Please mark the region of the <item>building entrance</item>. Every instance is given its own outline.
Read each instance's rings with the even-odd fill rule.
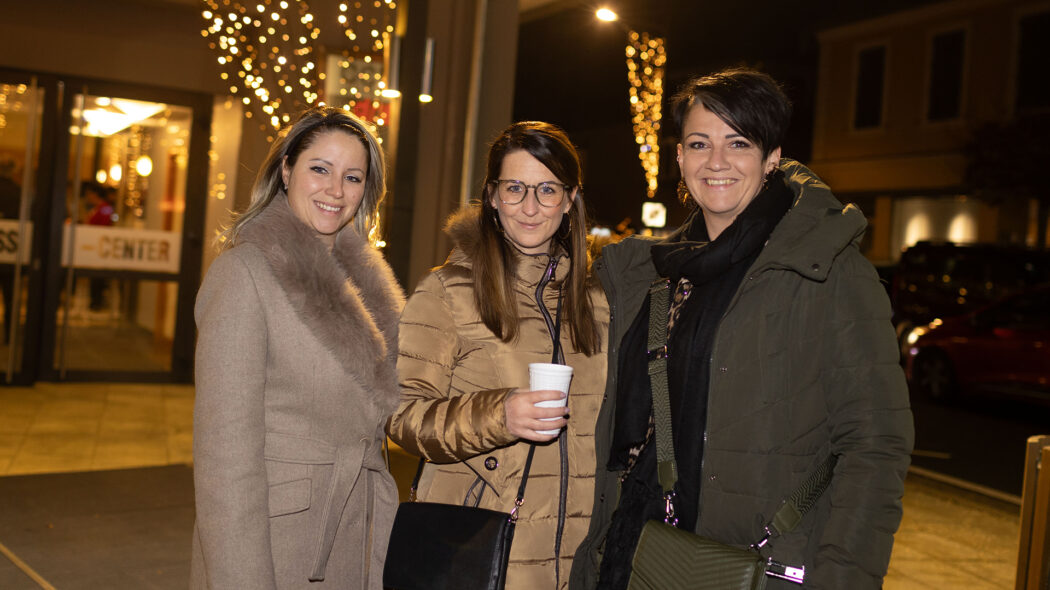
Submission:
[[[210,96],[65,77],[0,72],[0,152],[0,288],[3,292],[3,343],[0,347],[0,369],[5,383],[27,383],[38,380],[153,381],[189,381],[192,369],[193,330],[192,303],[199,282],[211,106]]]

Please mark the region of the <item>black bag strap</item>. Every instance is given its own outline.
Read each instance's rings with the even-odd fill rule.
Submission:
[[[674,453],[670,403],[667,376],[667,329],[670,294],[670,281],[663,277],[650,285],[650,311],[647,348],[648,366],[652,396],[655,441],[657,446],[658,478],[665,495],[666,511],[665,521],[673,525],[677,523],[673,510],[674,486],[678,478]],[[784,500],[772,519],[764,526],[764,537],[754,544],[753,548],[763,547],[770,539],[793,530],[812,507],[830,484],[837,459],[836,455],[831,455]]]

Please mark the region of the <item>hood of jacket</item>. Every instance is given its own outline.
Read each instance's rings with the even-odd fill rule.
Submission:
[[[771,234],[768,243],[776,247],[765,247],[751,269],[758,271],[770,268],[789,269],[809,279],[820,281],[826,280],[834,259],[851,244],[860,240],[867,225],[866,219],[858,207],[852,204],[843,206],[825,183],[797,161],[784,158],[779,165],[785,175],[785,181],[796,195],[795,202]]]
[[[366,390],[396,391],[396,372],[394,368],[397,346],[399,316],[404,303],[404,294],[384,257],[349,225],[338,232],[333,250],[329,250],[312,229],[296,217],[283,195],[278,195],[271,204],[241,230],[237,243],[252,244],[262,252],[273,272],[279,285],[298,315],[328,351],[342,363],[346,371],[356,376]]]

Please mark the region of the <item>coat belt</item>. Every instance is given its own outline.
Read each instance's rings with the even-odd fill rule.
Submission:
[[[272,460],[313,465],[334,465],[328,490],[323,504],[322,525],[318,538],[314,564],[309,581],[324,581],[326,567],[344,509],[364,470],[383,471],[387,468],[382,453],[382,447],[371,437],[358,441],[335,445],[322,441],[293,435],[267,432],[265,443],[265,457]]]

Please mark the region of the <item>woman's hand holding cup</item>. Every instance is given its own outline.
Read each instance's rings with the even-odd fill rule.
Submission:
[[[561,429],[567,425],[566,412],[566,394],[556,390],[538,390],[530,391],[516,390],[507,397],[505,404],[507,428],[511,434],[517,437],[535,442],[546,442],[556,438]],[[536,405],[540,403],[557,403],[557,407],[545,407]]]

